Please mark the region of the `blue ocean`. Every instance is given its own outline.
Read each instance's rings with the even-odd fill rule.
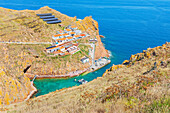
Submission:
[[[159,46],[163,44],[167,41],[170,41],[170,0],[0,0],[0,7],[3,7],[18,10],[22,10],[27,9],[32,10],[36,10],[44,6],[48,6],[61,12],[67,15],[72,17],[76,16],[81,19],[87,16],[92,16],[97,22],[98,20],[100,33],[106,37],[101,39],[104,44],[106,49],[112,52],[111,62],[112,63],[103,68],[97,71],[84,76],[74,77],[76,78],[62,79],[53,79],[35,80],[35,85],[38,89],[38,93],[35,96],[43,95],[48,93],[62,88],[67,88],[81,84],[75,82],[74,79],[79,79],[83,78],[86,80],[90,81],[97,78],[97,77],[101,77],[105,70],[112,66],[114,64],[121,64],[125,59],[129,59],[131,55],[137,53],[141,52],[149,47],[154,47]]]

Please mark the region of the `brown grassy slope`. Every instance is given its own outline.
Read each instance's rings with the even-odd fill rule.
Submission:
[[[0,44],[0,84],[0,105],[10,104],[14,102],[22,101],[29,93],[32,89],[30,87],[30,82],[28,78],[23,74],[23,70],[28,66],[31,65],[31,67],[28,71],[28,73],[37,74],[64,74],[68,72],[82,69],[86,68],[90,65],[88,64],[83,65],[80,61],[80,58],[84,56],[84,54],[80,52],[76,53],[76,54],[63,57],[48,57],[44,54],[43,50],[50,45],[28,45],[6,44]],[[0,41],[10,41],[33,42],[51,42],[51,37],[55,34],[57,30],[63,30],[65,26],[70,25],[75,25],[79,26],[78,21],[76,21],[76,17],[70,17],[48,7],[43,7],[38,10],[24,10],[20,11],[2,8],[0,6]],[[52,25],[46,24],[43,20],[36,16],[37,13],[51,13],[61,20],[64,27],[61,27],[57,24]],[[81,20],[80,25],[87,28],[83,30],[89,33],[90,35],[94,32],[98,32],[98,28],[93,31],[97,24],[98,23],[91,18],[87,16],[85,20]],[[87,53],[89,46],[80,46],[83,52]],[[99,57],[103,56],[107,56],[106,51],[102,45],[100,46],[106,54],[99,55]],[[88,42],[88,39],[92,38],[94,35],[79,41]],[[90,26],[91,30],[87,30]],[[34,57],[38,54],[38,58]],[[91,24],[96,22],[96,25]],[[101,42],[99,38],[99,42]],[[88,22],[88,24],[85,23]]]
[[[34,42],[32,41],[41,42],[51,42],[51,36],[56,33],[56,30],[60,30],[64,28],[60,27],[56,24],[50,24],[50,25],[45,22],[37,16],[35,15],[38,13],[49,13],[49,12],[53,14],[58,18],[62,20],[62,24],[65,26],[69,24],[70,23],[74,23],[72,18],[60,13],[60,12],[57,11],[47,7],[43,7],[38,10],[25,10],[19,11],[2,8],[0,8],[0,15],[1,13],[0,19],[0,23],[1,23],[0,27],[0,31],[1,41],[13,41],[30,42]]]
[[[2,46],[6,46],[8,59],[9,65],[14,65],[15,62],[16,64],[16,68],[20,68],[20,71],[23,71],[27,66],[31,65],[31,67],[27,72],[27,73],[43,75],[50,74],[50,75],[53,74],[59,75],[64,74],[67,72],[69,72],[77,70],[82,70],[89,67],[89,64],[82,64],[80,60],[80,59],[85,55],[80,52],[77,53],[73,55],[61,56],[52,57],[48,57],[43,50],[46,47],[48,47],[48,45],[26,45],[8,44],[1,44]],[[18,69],[15,69],[13,70],[18,71]],[[85,51],[86,50],[82,48],[82,50],[83,50]],[[4,51],[0,49],[0,51],[1,51],[3,52]],[[87,50],[88,47],[85,46]],[[34,56],[38,56],[38,58],[37,58]],[[74,64],[74,68],[73,66]]]
[[[62,22],[63,26],[71,25],[75,25],[79,27],[83,32],[87,32],[91,36],[84,39],[79,40],[80,43],[88,43],[88,40],[92,38],[97,37],[98,41],[96,49],[96,58],[102,57],[104,56],[108,56],[107,49],[106,51],[99,37],[98,23],[90,17],[85,17],[85,19],[78,21],[76,21],[76,17],[69,17],[59,12],[48,7],[43,7],[38,10],[25,10],[19,11],[2,8],[0,8],[0,12],[3,16],[0,17],[0,40],[3,41],[13,41],[34,42],[47,42],[45,41],[51,42],[51,36],[56,33],[57,30],[61,30],[65,27],[58,27],[60,26],[58,24],[50,25],[45,22],[37,16],[35,15],[38,13],[51,13],[61,20],[62,20]],[[80,69],[86,68],[90,65],[85,65],[85,66],[81,64],[80,59],[85,55],[81,53],[78,53],[78,55],[69,56],[65,58],[60,58],[58,61],[58,58],[50,58],[46,56],[43,52],[44,49],[51,45],[41,45],[43,46],[37,45],[21,45],[23,46],[17,45],[12,45],[10,51],[8,51],[9,53],[14,49],[16,54],[15,57],[18,54],[23,54],[20,52],[26,51],[26,53],[30,52],[26,49],[30,48],[34,51],[36,51],[42,57],[33,61],[33,58],[29,58],[27,59],[23,62],[21,63],[27,63],[32,64],[31,70],[29,70],[29,73],[38,74],[65,74],[66,72],[73,71]],[[88,53],[88,49],[91,47],[87,46],[83,46],[85,47],[80,46],[80,48],[84,53],[86,50],[86,56]],[[75,65],[76,66],[72,67],[71,66],[75,64]],[[20,53],[16,53],[17,50]],[[64,68],[67,67],[66,69]]]
[[[81,42],[83,42],[87,43],[89,39],[97,37],[98,41],[98,46],[96,49],[96,58],[102,57],[104,56],[108,56],[108,54],[103,45],[99,36],[98,23],[90,17],[86,17],[82,20],[78,21],[77,22],[76,17],[70,17],[59,12],[46,6],[47,7],[43,7],[38,10],[23,10],[19,11],[15,10],[7,9],[0,7],[0,41],[11,41],[30,42],[51,42],[51,36],[55,34],[57,30],[63,30],[66,26],[70,25],[74,25],[78,26],[79,29],[90,34],[90,37],[87,38],[82,40]],[[39,13],[52,13],[57,18],[62,21],[63,28],[58,25],[60,24],[48,24],[41,19],[40,20],[38,16],[35,15]]]
[[[14,56],[10,56],[7,51],[9,50],[6,47],[6,45],[2,46],[1,44],[0,57],[0,106],[7,105],[11,104],[12,103],[24,100],[29,95],[30,91],[32,91],[33,90],[31,86],[30,81],[26,76],[25,77],[23,71],[24,70],[20,71],[20,67],[18,67],[17,60],[17,56],[14,58],[10,58]],[[13,54],[12,51],[11,54]]]
[[[103,112],[137,112],[169,112],[169,106],[170,96],[169,98],[170,93],[169,86],[170,58],[170,43],[168,43],[163,46],[156,48],[147,50],[149,51],[146,52],[150,53],[150,57],[146,56],[142,59],[138,61],[136,60],[133,61],[134,65],[124,66],[119,65],[117,68],[107,70],[103,77],[98,78],[98,79],[81,86],[65,89],[32,99],[28,101],[17,104],[4,108],[5,109],[12,112],[36,113],[43,112],[43,113],[52,112],[50,113],[57,112],[59,113],[64,112],[73,112],[71,113],[86,112],[96,113]],[[156,50],[156,54],[157,55],[153,54],[153,50]],[[160,61],[164,61],[161,64]],[[156,64],[154,68],[155,61]]]
[[[79,52],[73,55],[61,57],[47,57],[42,51],[44,47],[49,45],[27,45],[7,44],[0,44],[1,47],[0,52],[1,56],[0,57],[0,105],[6,105],[16,102],[21,101],[26,98],[32,89],[31,87],[30,80],[25,76],[23,72],[26,67],[30,65],[31,65],[31,67],[28,71],[27,73],[38,74],[64,74],[67,72],[74,71],[78,69],[79,70],[86,68],[90,65],[86,64],[83,65],[80,61],[80,58],[84,55]],[[38,58],[34,57],[34,54],[39,56]],[[74,67],[71,65],[75,65]]]

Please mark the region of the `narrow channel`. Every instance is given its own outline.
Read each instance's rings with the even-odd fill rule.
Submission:
[[[37,93],[32,96],[34,97],[38,97],[36,96],[44,95],[49,93],[63,88],[67,88],[75,86],[77,86],[82,85],[74,80],[77,79],[75,80],[79,80],[82,79],[83,77],[83,79],[88,81],[88,82],[93,80],[97,78],[97,77],[101,77],[105,71],[107,69],[111,67],[112,63],[109,64],[102,68],[94,72],[92,72],[88,74],[83,76],[81,75],[76,77],[70,78],[60,79],[56,78],[48,79],[35,79],[34,84],[38,91]]]

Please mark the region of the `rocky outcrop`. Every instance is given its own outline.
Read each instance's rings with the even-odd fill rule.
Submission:
[[[144,59],[148,59],[148,60],[155,57],[159,57],[160,62],[159,60],[159,62],[155,62],[154,66],[155,64],[155,68],[156,67],[163,64],[165,61],[163,60],[168,60],[168,63],[170,59],[168,59],[168,57],[167,53],[170,53],[170,42],[167,42],[161,46],[158,46],[154,48],[148,48],[147,50],[143,50],[143,52],[142,53],[138,53],[133,55],[132,54],[129,60],[125,60],[122,64],[118,65],[114,65],[113,63],[113,66],[106,70],[106,71],[103,75],[103,76],[107,74],[108,72],[112,71],[116,71],[116,70],[121,68],[125,66],[128,67],[132,67],[130,66],[134,65],[140,61]],[[148,65],[150,64],[145,64]]]
[[[90,16],[91,17],[86,17],[82,20],[77,21],[76,24],[79,28],[80,29],[87,32],[89,35],[90,33],[90,37],[87,39],[92,39],[97,38],[98,43],[97,41],[96,45],[95,58],[97,59],[101,57],[109,57],[109,53],[108,52],[104,47],[102,42],[101,41],[99,33],[98,25],[97,21],[96,21]]]
[[[27,97],[33,89],[32,90],[31,84],[29,78],[28,78],[22,74],[21,76],[15,75],[17,76],[11,76],[6,69],[3,69],[6,67],[1,66],[0,69],[0,104],[1,106],[6,105],[8,105],[12,103],[22,101],[27,98]]]

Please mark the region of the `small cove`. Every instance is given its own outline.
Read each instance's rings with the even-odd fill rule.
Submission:
[[[35,79],[34,84],[38,91],[37,93],[32,96],[35,97],[42,95],[47,94],[50,92],[52,92],[60,89],[67,88],[74,86],[77,86],[82,85],[74,80],[76,79],[77,80],[83,79],[82,78],[88,81],[88,82],[93,80],[97,78],[97,77],[101,77],[102,76],[102,72],[103,74],[107,68],[108,69],[111,65],[112,64],[109,64],[99,70],[95,71],[96,72],[89,73],[86,75],[81,75],[76,77],[70,78],[63,78],[59,79],[55,78],[49,79]]]

